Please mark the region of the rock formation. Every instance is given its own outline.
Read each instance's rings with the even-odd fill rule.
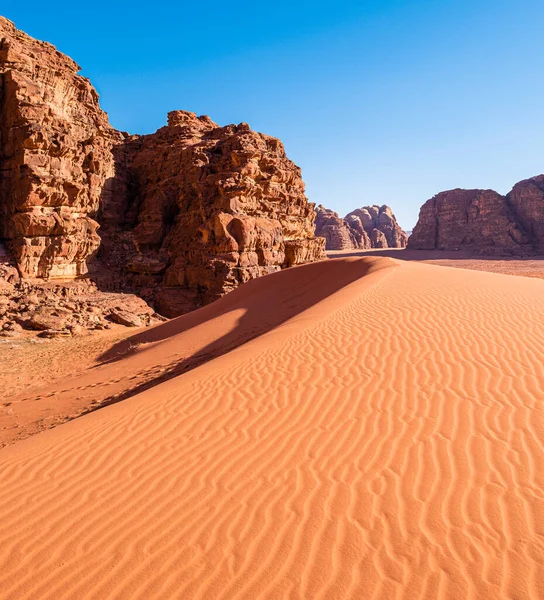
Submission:
[[[110,288],[137,290],[172,316],[214,299],[245,281],[282,268],[324,258],[324,240],[313,236],[315,214],[305,195],[300,169],[286,157],[282,143],[277,139],[252,131],[247,124],[219,127],[209,118],[178,110],[168,114],[168,125],[151,135],[131,136],[113,130],[99,105],[98,96],[88,80],[78,75],[79,67],[50,44],[34,40],[0,16],[0,240],[6,243],[22,278],[75,278],[89,271]]]
[[[544,254],[544,174],[516,183],[513,188],[506,197],[507,202],[510,208],[515,215],[519,228],[525,233],[531,246],[532,252],[536,254]]]
[[[406,246],[408,235],[400,228],[390,207],[386,206],[366,206],[352,211],[343,219],[336,213],[320,205],[316,209],[317,216],[316,223],[316,235],[326,238],[326,250],[333,250],[384,248],[402,248]]]
[[[211,119],[183,111],[173,111],[168,116],[168,125],[153,134],[141,137],[129,161],[134,196],[131,202],[137,206],[132,241],[137,252],[125,265],[126,271],[136,275],[133,279],[150,286],[159,281],[162,287],[192,290],[204,302],[210,301],[248,280],[292,265],[323,258],[323,240],[313,237],[314,207],[306,200],[300,169],[286,157],[280,140],[252,131],[246,123],[219,128]],[[108,211],[106,205],[103,211],[106,219]]]
[[[88,278],[81,278],[63,281],[58,279],[46,280],[22,278],[2,243],[0,243],[0,338],[16,338],[26,333],[38,332],[40,337],[54,337],[83,334],[89,331],[110,329],[113,323],[118,323],[128,326],[156,324],[163,319],[140,298],[132,294],[106,293],[99,291],[93,281]]]
[[[409,240],[408,247],[412,249],[469,250],[482,254],[497,255],[505,254],[524,255],[544,253],[544,174],[516,184],[510,193],[503,196],[492,190],[469,190],[457,189],[439,193],[422,206],[418,221]]]
[[[407,242],[408,236],[400,227],[390,207],[385,205],[381,206],[374,205],[360,208],[353,211],[347,215],[346,220],[358,216],[364,229],[370,238],[372,248],[404,248]]]
[[[78,75],[79,66],[49,44],[37,41],[17,30],[12,23],[0,17],[0,237],[7,241],[15,257],[19,271],[23,277],[68,277],[84,274],[87,270],[87,260],[97,251],[100,241],[97,234],[98,224],[95,219],[105,181],[113,175],[112,139],[115,135],[98,104],[98,96],[88,80]]]
[[[354,218],[351,222],[338,216],[339,215],[335,212],[320,205],[316,207],[316,223],[315,234],[326,239],[326,250],[346,250],[360,248],[370,248],[370,241],[358,218]]]

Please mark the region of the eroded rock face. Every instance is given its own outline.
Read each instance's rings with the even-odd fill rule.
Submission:
[[[317,215],[316,226],[316,235],[326,238],[326,250],[336,250],[380,248],[402,248],[406,246],[408,235],[400,228],[390,207],[386,206],[368,206],[357,209],[348,214],[344,219],[340,218],[338,214],[320,205],[316,210]]]
[[[395,216],[389,206],[385,205],[380,206],[374,205],[360,208],[353,211],[347,215],[346,219],[358,217],[365,231],[370,238],[371,248],[405,248],[408,238],[408,236],[398,224]]]
[[[506,197],[507,202],[510,208],[515,215],[519,226],[525,233],[530,243],[535,254],[544,254],[544,175],[540,175],[517,183]]]
[[[17,30],[11,22],[0,16],[0,236],[6,240],[14,255],[21,275],[25,277],[73,277],[87,272],[87,261],[98,249],[100,239],[97,234],[98,224],[95,219],[105,181],[113,175],[112,140],[115,136],[98,104],[98,96],[88,80],[78,75],[79,67],[49,44],[37,41]]]
[[[326,239],[326,250],[346,250],[370,247],[370,242],[362,226],[357,231],[357,226],[361,223],[350,222],[346,219],[339,217],[337,213],[324,207],[323,205],[316,206],[316,223],[315,234]],[[358,239],[362,240],[363,245],[360,247]]]
[[[287,158],[280,140],[252,131],[247,124],[220,127],[208,118],[182,111],[170,112],[167,125],[151,136],[128,136],[112,129],[98,103],[98,96],[88,80],[78,75],[79,66],[48,44],[31,38],[0,17],[0,241],[7,243],[22,278],[73,278],[86,274],[90,260],[96,273],[107,267],[110,288],[132,288],[153,302],[160,297],[170,313],[213,300],[243,282],[284,267],[324,258],[324,240],[313,235],[315,214],[304,193],[300,169]],[[99,261],[92,261],[100,246]]]
[[[500,254],[530,255],[544,252],[544,177],[543,175],[518,183],[507,196],[503,196],[492,190],[469,190],[457,189],[440,193],[425,203],[421,208],[419,219],[407,244],[410,249],[470,250],[482,254]]]
[[[313,235],[315,217],[312,204],[307,201],[299,168],[286,157],[283,146],[279,140],[253,131],[245,124],[220,127],[207,117],[197,117],[193,112],[175,111],[168,114],[168,125],[153,134],[142,137],[130,163],[137,210],[133,239],[137,252],[125,265],[126,270],[140,277],[144,274],[170,288],[189,288],[199,295],[203,302],[210,301],[248,280],[292,265],[324,258],[324,242]]]

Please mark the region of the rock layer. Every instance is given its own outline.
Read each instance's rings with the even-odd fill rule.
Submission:
[[[516,184],[510,193],[504,196],[492,190],[469,190],[457,189],[439,193],[424,204],[421,208],[419,218],[408,243],[409,249],[470,250],[482,254],[499,254],[530,255],[544,253],[544,174]]]
[[[245,281],[292,265],[324,258],[324,240],[314,237],[314,210],[306,198],[299,168],[287,158],[280,140],[252,131],[247,123],[220,127],[208,118],[179,110],[168,114],[168,125],[151,135],[131,136],[113,130],[99,105],[98,96],[88,80],[78,75],[79,67],[49,44],[31,38],[0,17],[0,240],[6,241],[22,278],[71,278],[83,275],[100,246],[99,258],[92,269],[99,275],[107,271],[112,287],[139,289],[144,297],[162,303],[171,314],[214,299]]]
[[[316,235],[326,238],[326,250],[335,250],[381,248],[402,248],[406,246],[408,236],[398,224],[391,208],[385,205],[381,206],[374,205],[362,207],[351,212],[342,219],[334,212],[320,205],[316,209],[317,216],[316,223]]]

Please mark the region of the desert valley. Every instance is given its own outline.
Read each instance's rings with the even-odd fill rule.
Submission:
[[[515,183],[507,194],[481,189],[452,189],[422,202],[418,221],[410,235],[399,225],[394,206],[366,203],[343,216],[307,198],[301,169],[289,159],[281,141],[240,124],[219,126],[209,117],[182,110],[169,111],[165,125],[152,134],[134,135],[112,128],[91,82],[79,74],[80,66],[49,43],[36,40],[0,16],[0,418],[0,599],[41,599],[517,599],[544,599],[544,174]]]

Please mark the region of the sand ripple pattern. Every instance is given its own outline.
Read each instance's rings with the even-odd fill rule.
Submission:
[[[364,278],[270,332],[205,365],[125,401],[0,451],[0,597],[4,599],[101,599],[105,598],[266,599],[544,598],[544,281],[391,261],[369,285]]]

